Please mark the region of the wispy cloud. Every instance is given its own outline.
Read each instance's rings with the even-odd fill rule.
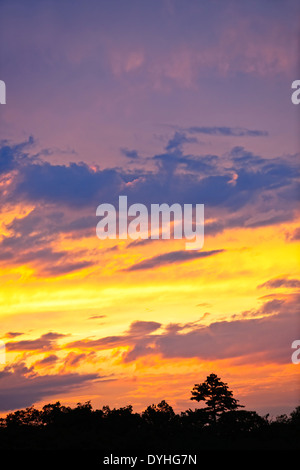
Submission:
[[[295,289],[300,288],[300,281],[299,279],[279,278],[275,278],[267,281],[266,282],[259,285],[258,286],[259,290],[261,288],[269,288],[267,289],[279,288],[283,287],[284,288],[293,288],[291,289],[297,288]]]
[[[150,333],[157,330],[158,329],[162,326],[161,323],[156,322],[152,321],[136,321],[131,324],[129,329],[128,332],[129,335],[139,336]]]
[[[220,126],[192,126],[185,129],[188,132],[192,134],[204,134],[217,136],[246,137],[244,136],[251,137],[262,137],[268,136],[268,132],[261,130],[253,130],[245,128],[236,127]]]
[[[135,150],[130,150],[126,148],[121,148],[121,153],[129,159],[136,160],[140,158],[138,152]]]
[[[165,148],[168,151],[170,151],[182,148],[183,144],[190,143],[197,143],[197,139],[194,137],[188,137],[184,132],[180,132],[176,131],[174,135],[168,142]]]
[[[194,252],[182,250],[175,251],[155,256],[141,261],[125,269],[127,271],[136,271],[157,268],[161,266],[176,263],[181,263],[197,259],[209,257],[223,252],[226,250],[220,249],[219,250],[203,251],[196,251]]]
[[[0,373],[0,410],[5,411],[30,406],[37,401],[50,397],[72,392],[79,389],[85,385],[90,384],[96,380],[106,379],[97,373],[85,374],[71,373],[59,374],[39,375],[35,372],[33,367],[28,368],[23,361],[6,366]]]
[[[111,336],[95,339],[84,339],[67,344],[66,348],[77,348],[99,350],[121,347],[126,345],[130,348],[122,357],[126,363],[147,355],[158,354],[165,358],[198,358],[204,360],[218,360],[251,356],[253,361],[290,363],[290,346],[295,337],[295,332],[299,331],[298,312],[299,295],[291,295],[283,299],[274,299],[265,301],[260,308],[255,311],[247,312],[238,319],[233,318],[227,321],[217,321],[204,326],[201,322],[190,322],[185,324],[175,323],[165,325],[155,322],[133,322],[128,331],[121,335]],[[161,333],[156,332],[157,328],[161,328]]]
[[[6,343],[6,349],[9,351],[45,351],[52,350],[56,345],[56,341],[64,336],[63,334],[52,332],[43,334],[40,338],[29,340],[11,341]]]

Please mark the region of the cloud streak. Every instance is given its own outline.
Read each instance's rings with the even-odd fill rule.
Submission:
[[[54,348],[56,344],[56,340],[65,336],[64,334],[49,332],[44,334],[39,338],[32,340],[25,340],[6,342],[6,349],[9,351],[48,351]]]
[[[285,299],[277,299],[267,300],[258,311],[247,312],[247,318],[233,319],[229,321],[216,321],[206,326],[198,323],[177,324],[175,323],[164,326],[158,323],[150,322],[134,322],[125,334],[117,336],[112,336],[96,339],[85,339],[67,344],[66,348],[74,348],[102,350],[124,346],[129,346],[129,350],[123,356],[124,362],[131,362],[148,355],[160,355],[165,358],[197,358],[201,360],[213,360],[232,359],[250,357],[255,362],[268,362],[289,363],[291,355],[291,343],[299,332],[298,309],[299,295],[292,294]],[[159,328],[163,329],[160,335],[154,332]],[[134,334],[138,323],[138,334]]]
[[[22,361],[5,367],[0,373],[0,411],[6,411],[30,406],[36,402],[50,397],[72,392],[97,380],[105,379],[96,373],[90,374],[83,374],[73,373],[59,374],[39,375],[35,373],[33,367],[28,368]]]
[[[274,289],[281,288],[292,288],[292,289],[296,288],[300,288],[300,281],[299,279],[279,278],[274,278],[276,279],[271,279],[262,284],[259,285],[258,288],[264,288],[271,289],[276,288]]]
[[[141,261],[125,269],[127,271],[135,271],[146,270],[160,267],[164,265],[170,265],[170,264],[187,262],[192,260],[204,258],[216,255],[225,251],[226,250],[220,249],[219,250],[201,251],[196,251],[194,252],[182,250],[175,251],[155,256]]]
[[[185,129],[188,132],[192,134],[203,134],[217,136],[245,137],[264,137],[268,136],[268,132],[260,130],[254,130],[243,128],[238,127],[218,126],[192,126]]]

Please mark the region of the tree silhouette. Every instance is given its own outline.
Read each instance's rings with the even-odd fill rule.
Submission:
[[[175,413],[172,407],[163,399],[157,406],[153,404],[147,407],[145,411],[142,414],[143,419],[148,423],[154,425],[163,425],[167,423],[170,423],[175,416]]]
[[[12,413],[9,413],[6,417],[6,426],[12,427],[13,426],[23,426],[27,425],[36,426],[40,425],[42,422],[41,415],[40,411],[39,411],[32,406],[28,407],[24,410],[18,410]]]
[[[280,415],[273,419],[268,419],[268,415],[260,417],[255,411],[237,410],[239,406],[226,385],[215,374],[211,374],[203,384],[196,384],[192,392],[192,400],[205,401],[207,406],[193,410],[189,409],[178,415],[164,399],[158,404],[149,405],[142,413],[134,413],[132,405],[112,409],[107,405],[99,409],[93,409],[90,401],[79,403],[75,407],[65,406],[59,402],[46,404],[40,410],[32,406],[9,413],[5,418],[0,418],[0,451],[2,457],[6,451],[15,457],[15,450],[42,450],[47,452],[47,460],[52,454],[57,460],[56,450],[76,450],[76,452],[67,452],[68,465],[71,454],[75,457],[77,467],[80,450],[87,451],[82,453],[84,461],[82,466],[86,466],[86,459],[93,449],[99,465],[99,452],[107,455],[108,450],[117,453],[126,449],[132,450],[132,442],[138,450],[150,452],[176,451],[180,448],[191,451],[218,449],[252,449],[256,450],[271,449],[299,450],[300,414],[300,405],[289,415]],[[19,456],[24,458],[23,451]]]
[[[225,411],[231,411],[235,410],[239,407],[244,407],[238,404],[238,400],[233,398],[233,394],[228,388],[227,384],[221,381],[217,375],[212,373],[207,377],[206,381],[201,384],[195,384],[191,392],[192,394],[191,400],[201,401],[205,401],[207,406],[204,409],[210,413],[213,419],[213,422],[216,423],[217,417]]]

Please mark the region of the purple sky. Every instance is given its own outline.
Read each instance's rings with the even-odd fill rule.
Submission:
[[[294,0],[276,1],[155,1],[63,1],[3,1],[0,6],[0,49],[1,79],[6,82],[8,107],[1,109],[1,122],[0,137],[22,141],[30,135],[34,136],[40,149],[51,149],[50,161],[59,162],[77,161],[94,162],[103,167],[129,164],[121,149],[135,150],[145,157],[160,151],[174,133],[174,128],[201,127],[239,127],[267,132],[269,137],[243,138],[243,146],[251,145],[251,150],[264,152],[265,156],[274,156],[274,149],[279,154],[296,152],[298,148],[295,117],[298,110],[290,105],[291,83],[297,76],[298,65],[295,61],[299,44],[299,2]],[[226,152],[233,147],[233,137],[203,133],[195,136],[203,153]]]

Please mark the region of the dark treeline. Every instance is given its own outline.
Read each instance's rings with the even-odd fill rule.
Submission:
[[[279,447],[285,449],[299,448],[300,424],[300,405],[289,416],[281,415],[274,419],[258,415],[255,411],[235,410],[221,413],[216,423],[208,412],[202,409],[189,410],[176,414],[170,405],[163,401],[157,405],[151,405],[143,413],[134,413],[131,405],[111,410],[109,406],[94,410],[89,402],[79,403],[74,408],[63,406],[59,402],[45,405],[41,410],[31,407],[8,414],[0,423],[0,449],[69,449],[74,448],[119,450],[134,447],[143,450],[171,449],[186,448],[190,449],[241,448],[275,449]]]
[[[134,448],[140,451],[154,452],[181,449],[198,451],[213,449],[270,449],[299,449],[300,421],[300,405],[289,415],[282,415],[272,419],[267,415],[262,417],[254,411],[242,410],[226,386],[212,373],[205,383],[194,385],[191,400],[205,401],[206,407],[187,410],[176,414],[172,407],[164,400],[157,404],[149,405],[142,413],[134,413],[131,405],[112,409],[108,406],[94,410],[90,402],[78,403],[76,407],[63,406],[60,402],[47,404],[41,409],[37,409],[33,406],[7,414],[5,418],[0,419],[0,450],[26,450],[95,449],[101,451],[120,451]]]

